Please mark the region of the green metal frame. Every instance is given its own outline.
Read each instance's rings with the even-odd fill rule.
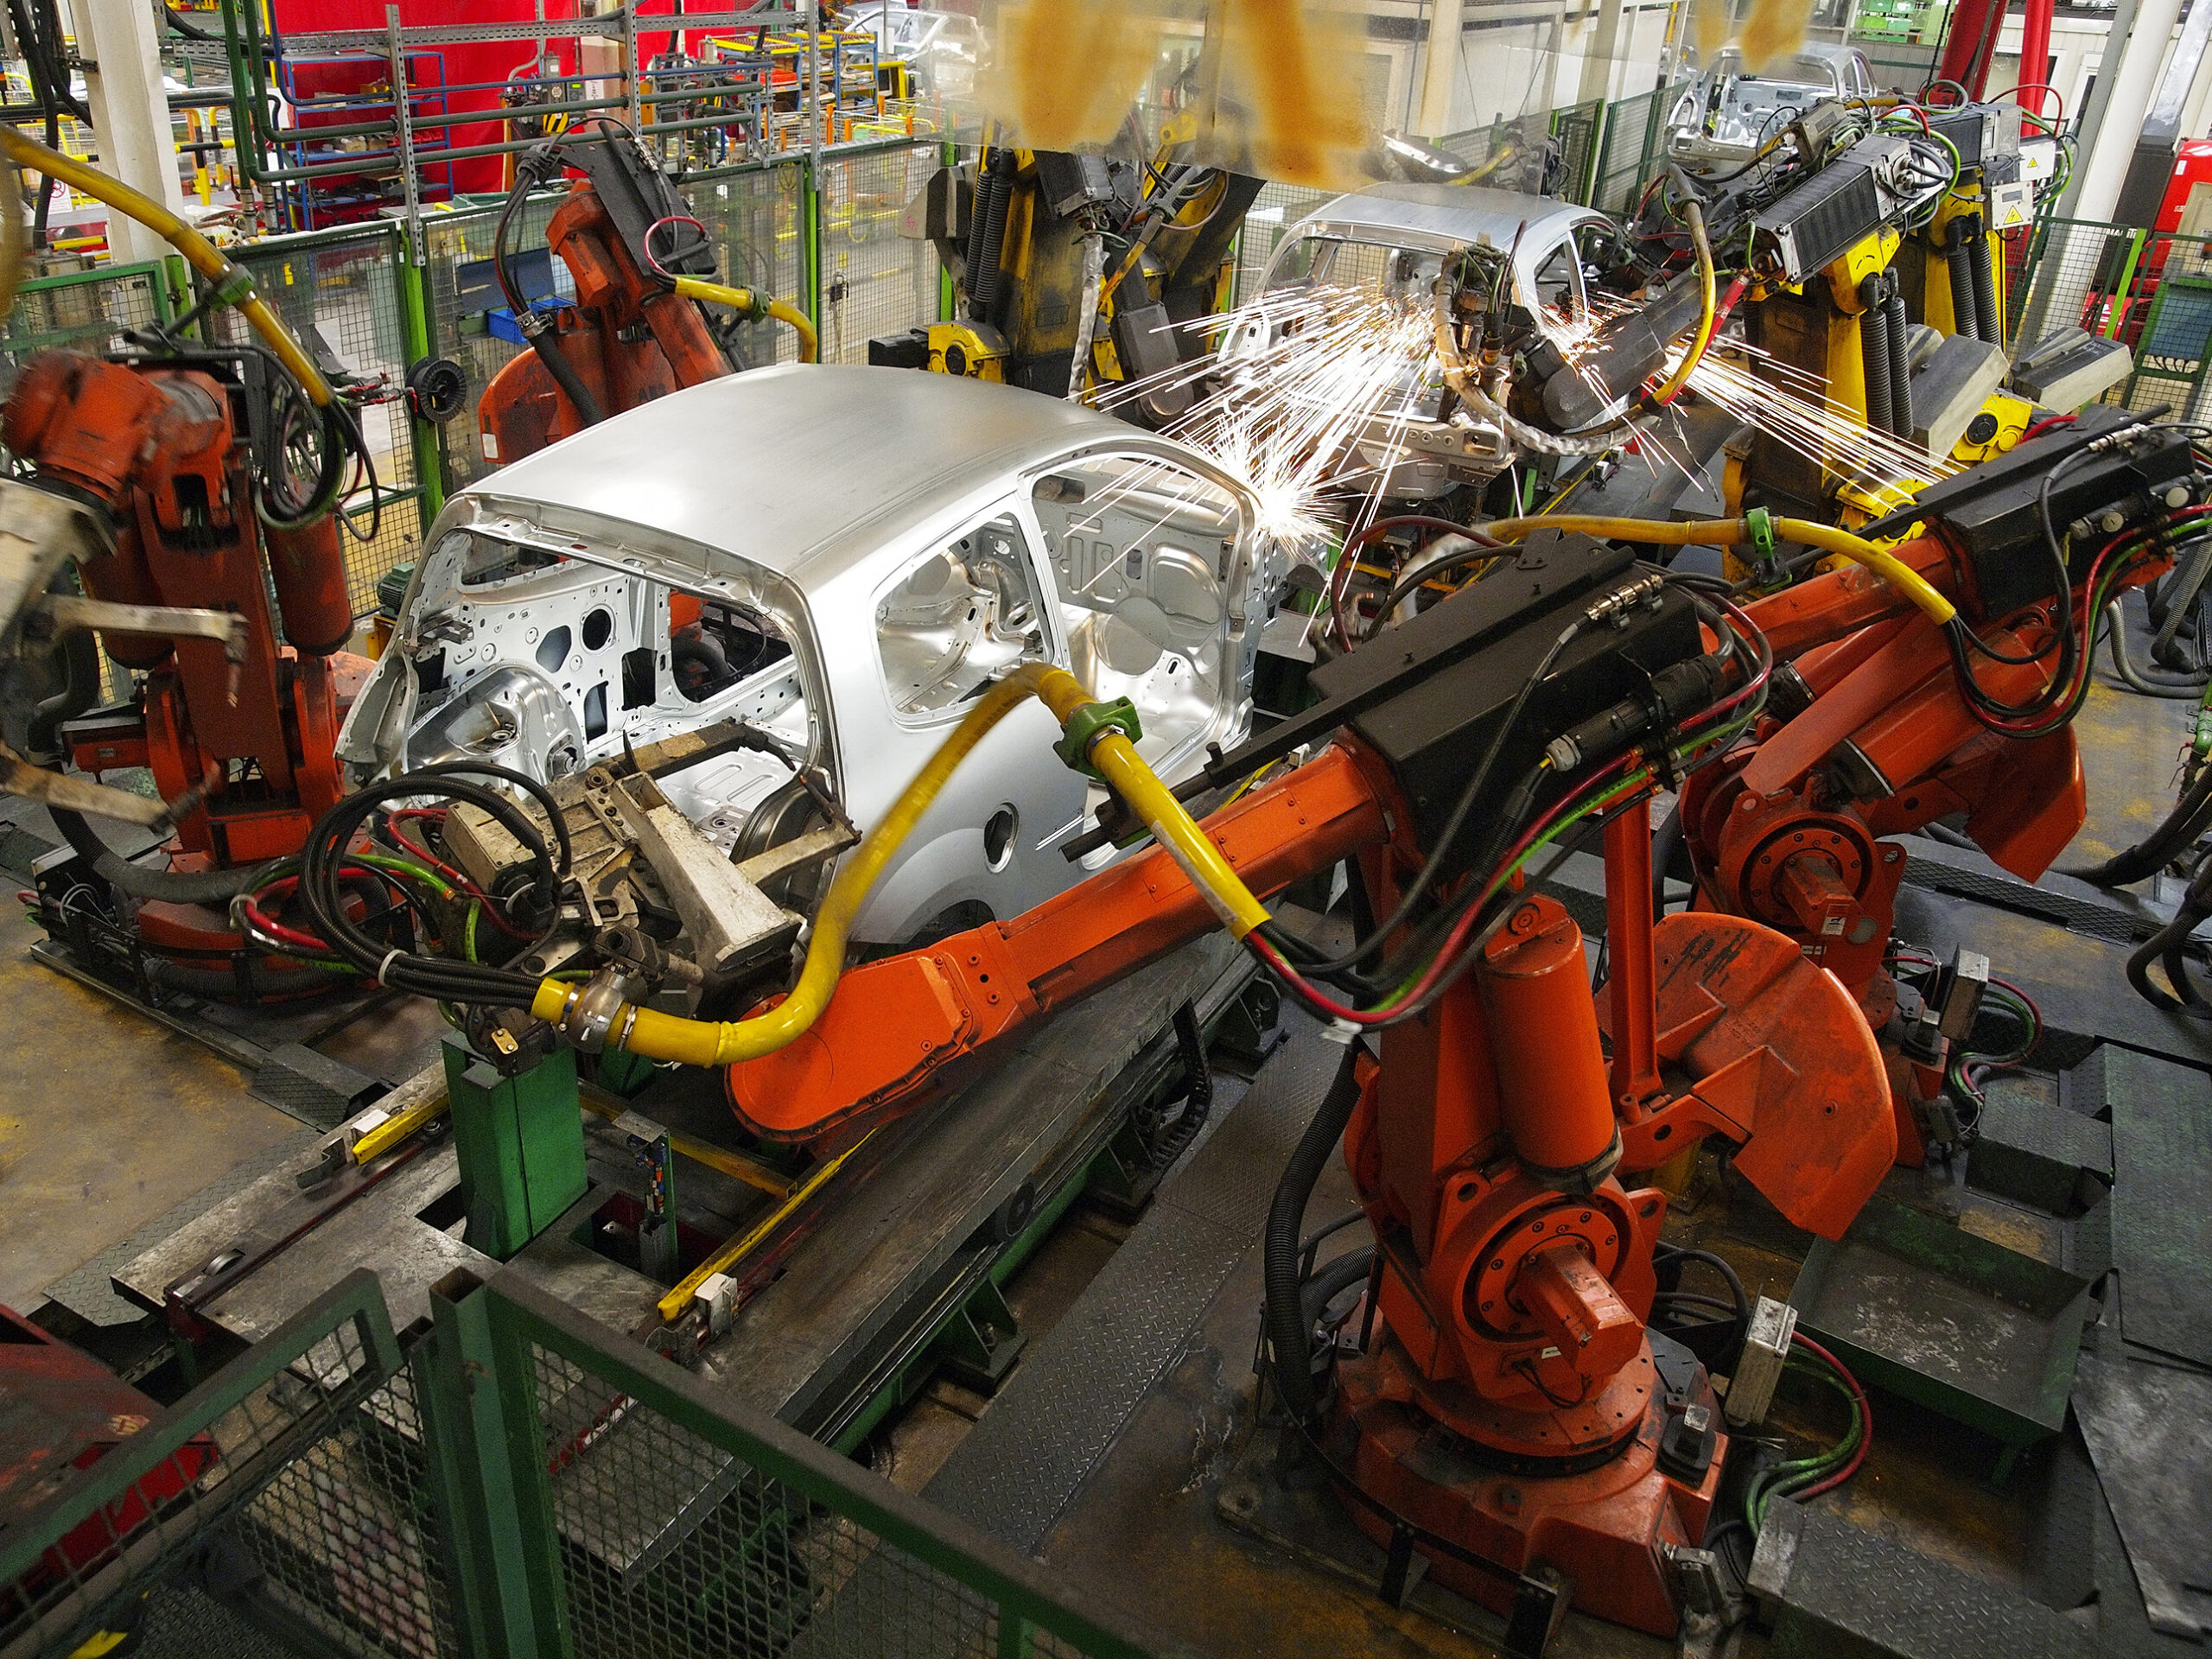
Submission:
[[[156,321],[166,326],[181,311],[173,273],[166,261],[160,260],[121,265],[105,265],[23,280],[16,289],[16,303],[28,296],[81,287],[109,287],[131,278],[143,277],[149,281]],[[21,357],[48,347],[65,346],[82,341],[96,331],[90,324],[22,336],[10,332],[0,337],[0,346]]]
[[[272,1333],[199,1384],[150,1425],[87,1467],[40,1509],[14,1524],[0,1553],[0,1586],[22,1582],[38,1567],[43,1555],[84,1521],[127,1497],[133,1487],[291,1366],[350,1325],[354,1328],[364,1363],[328,1404],[339,1414],[382,1385],[404,1363],[376,1277],[365,1269],[356,1269]],[[41,1622],[79,1626],[119,1599],[188,1544],[188,1530],[171,1522],[142,1528],[124,1543],[112,1560],[85,1580],[83,1590],[48,1612]],[[308,1424],[307,1417],[242,1460],[219,1463],[220,1478],[196,1489],[191,1533],[196,1534],[256,1497],[290,1457],[307,1448]]]
[[[448,1033],[442,1051],[469,1238],[474,1247],[504,1262],[552,1225],[589,1190],[582,1126],[574,1050],[561,1046],[514,1076],[504,1076],[475,1054],[460,1033]]]
[[[1600,99],[1577,105],[1558,108],[1552,112],[1549,130],[1554,138],[1563,137],[1567,128],[1579,122],[1588,124],[1588,132],[1579,175],[1563,180],[1560,194],[1567,199],[1586,207],[1590,203],[1599,174],[1599,161],[1608,110],[1604,99]]]
[[[420,270],[410,263],[407,239],[393,224],[347,225],[266,237],[233,250],[233,257],[250,271],[293,255],[309,255],[340,249],[358,248],[387,254],[401,326],[402,346],[410,365],[429,353],[427,311]],[[416,483],[397,485],[380,480],[376,492],[376,505],[385,509],[413,501],[422,531],[426,531],[444,502],[443,467],[435,445],[435,426],[429,426],[430,448],[424,450],[424,422],[410,415]]]
[[[486,1285],[494,1384],[503,1408],[510,1459],[516,1472],[518,1521],[531,1605],[548,1616],[537,1628],[538,1652],[566,1659],[575,1650],[565,1612],[561,1545],[553,1522],[553,1492],[540,1437],[533,1346],[545,1349],[734,1459],[992,1601],[998,1608],[1001,1656],[1027,1655],[1035,1631],[1046,1631],[1096,1659],[1148,1659],[1148,1649],[1108,1614],[1077,1605],[1062,1580],[955,1517],[889,1484],[783,1424],[716,1391],[697,1376],[590,1320],[511,1269]]]
[[[397,267],[404,344],[410,365],[421,362],[432,354],[429,295],[425,265],[414,257],[407,238],[399,238],[400,256]],[[446,496],[443,452],[438,425],[410,409],[410,423],[418,486],[422,493],[422,522],[425,535],[444,505]]]

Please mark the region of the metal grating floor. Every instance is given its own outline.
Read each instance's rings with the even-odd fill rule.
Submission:
[[[1342,1057],[1313,1023],[1287,1013],[1293,1039],[1264,1065],[1249,1090],[1160,1188],[1147,1214],[1063,1321],[1027,1355],[1012,1379],[925,1490],[925,1496],[1015,1548],[1033,1552],[1111,1446],[1141,1401],[1180,1357],[1212,1298],[1240,1260],[1255,1247],[1277,1179]]]

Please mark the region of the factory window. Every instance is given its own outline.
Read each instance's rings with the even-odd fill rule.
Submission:
[[[956,708],[979,694],[997,671],[1020,659],[1045,659],[1049,647],[1027,536],[1014,516],[1003,514],[975,527],[913,565],[880,600],[875,615],[880,648],[893,709],[903,715],[925,715]]]

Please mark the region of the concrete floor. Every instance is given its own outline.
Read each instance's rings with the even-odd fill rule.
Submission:
[[[300,1132],[299,1122],[247,1095],[246,1078],[204,1047],[147,1020],[28,958],[26,951],[43,934],[12,906],[0,919],[0,998],[15,1035],[12,1060],[0,1071],[0,1305],[27,1312],[41,1300],[41,1288],[189,1198],[238,1163]]]

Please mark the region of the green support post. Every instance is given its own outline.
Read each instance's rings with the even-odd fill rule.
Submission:
[[[400,308],[404,350],[410,366],[432,355],[426,272],[411,257],[409,238],[395,233],[398,253],[394,264]],[[418,415],[410,414],[416,477],[420,488],[422,530],[426,535],[445,502],[442,442],[437,425]]]
[[[810,158],[803,168],[800,203],[801,226],[802,290],[804,308],[820,338],[823,323],[821,310],[821,203],[817,181]]]
[[[161,263],[162,277],[156,283],[156,310],[160,321],[166,325],[189,308],[194,300],[189,270],[181,255],[172,253],[162,257]]]
[[[563,1047],[515,1077],[505,1077],[478,1056],[457,1033],[446,1034],[443,1055],[469,1245],[502,1261],[510,1258],[584,1196],[588,1185],[574,1053]]]
[[[539,1659],[575,1659],[575,1640],[568,1613],[566,1578],[562,1546],[556,1522],[555,1497],[537,1374],[537,1359],[529,1323],[513,1304],[499,1294],[486,1297],[490,1344],[486,1375],[492,1431],[502,1436],[506,1450],[505,1465],[512,1477],[513,1535],[524,1579],[522,1595],[531,1612]]]
[[[1576,199],[1584,206],[1594,207],[1599,181],[1605,145],[1609,139],[1613,111],[1617,106],[1600,99],[1596,101],[1587,154],[1587,162],[1581,192]]]
[[[938,321],[949,321],[954,318],[955,291],[949,268],[940,257],[938,268]],[[949,169],[957,167],[958,159],[957,144],[947,143],[941,147],[941,164]],[[952,194],[957,200],[957,190]]]
[[[2131,232],[2128,252],[2119,279],[2108,300],[2105,324],[2101,332],[2104,338],[2117,338],[2125,315],[2126,304],[2147,233],[2144,228],[2139,227]]]
[[[532,1598],[510,1446],[494,1376],[494,1349],[481,1282],[464,1269],[457,1269],[429,1287],[434,1332],[417,1357],[416,1404],[423,1420],[428,1473],[442,1517],[454,1612],[461,1625],[464,1652],[479,1659],[531,1659],[541,1650],[538,1632],[543,1612]]]

